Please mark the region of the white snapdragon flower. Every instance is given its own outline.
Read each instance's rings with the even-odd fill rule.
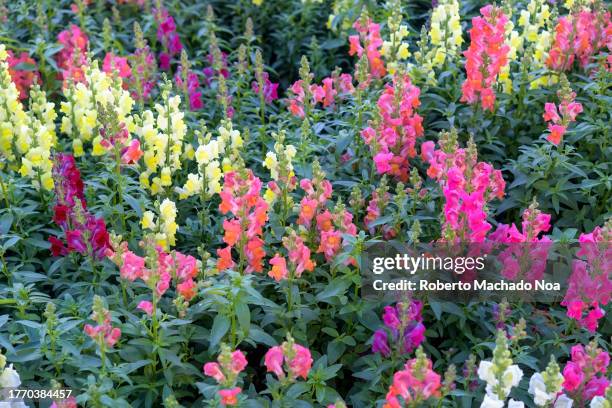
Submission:
[[[488,384],[496,384],[497,380],[493,372],[493,363],[490,361],[481,361],[477,372],[480,379],[484,381]]]
[[[554,405],[554,408],[571,408],[573,404],[573,400],[568,397],[564,394],[562,394],[562,395],[558,397]]]
[[[481,408],[503,408],[504,406],[504,402],[497,399],[495,395],[486,394],[484,398],[480,407]]]
[[[510,399],[508,403],[508,408],[524,408],[524,403],[520,401],[515,401],[514,399]]]
[[[19,387],[21,383],[19,375],[16,370],[13,369],[12,363],[10,366],[4,368],[3,372],[0,375],[0,387],[5,388],[15,388]]]
[[[602,396],[596,396],[591,400],[590,404],[590,408],[608,408],[612,405],[607,401],[606,402],[606,398]]]

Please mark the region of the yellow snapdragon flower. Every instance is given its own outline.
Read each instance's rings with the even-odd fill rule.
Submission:
[[[141,123],[137,127],[136,132],[143,144],[143,156],[145,167],[140,177],[141,186],[149,189],[154,194],[158,194],[164,191],[164,187],[172,186],[172,177],[176,170],[181,169],[181,160],[184,140],[187,130],[184,120],[184,114],[180,109],[181,98],[177,95],[170,96],[170,87],[167,83],[162,91],[162,99],[167,102],[163,105],[158,103],[155,107],[156,115],[149,109],[142,113]]]
[[[142,228],[154,232],[156,243],[166,251],[175,245],[176,241],[176,233],[179,228],[176,222],[177,210],[174,202],[166,198],[162,202],[158,207],[159,215],[156,220],[154,212],[148,211],[144,212],[141,222]]]
[[[6,60],[8,56],[4,45],[0,45],[0,153],[8,162],[10,167],[15,170],[20,166],[18,164],[20,157],[28,151],[33,141],[33,138],[30,118],[19,100],[19,92],[13,82],[8,69],[8,64]]]
[[[431,62],[434,67],[441,67],[446,62],[447,58],[452,59],[456,59],[460,53],[463,40],[459,11],[459,4],[458,0],[441,0],[432,12],[430,30],[428,34],[429,40],[432,47],[425,59],[432,61]]]
[[[55,125],[54,121],[57,117],[54,104],[47,102],[46,94],[36,84],[31,91],[31,110],[27,113],[19,100],[19,93],[8,71],[7,54],[4,45],[0,45],[0,155],[6,159],[11,169],[19,172],[22,177],[30,178],[35,188],[49,190],[53,189],[51,152],[56,143]]]
[[[32,102],[30,115],[31,119],[32,133],[32,143],[29,149],[22,158],[20,172],[23,177],[27,177],[33,180],[33,184],[37,188],[41,187],[46,190],[52,190],[54,185],[52,174],[53,164],[51,157],[51,152],[56,144],[56,134],[54,121],[57,116],[53,103],[47,102],[46,95],[36,84],[32,89],[30,94]]]
[[[203,200],[221,192],[221,180],[223,173],[232,170],[232,161],[238,156],[244,142],[239,131],[235,129],[230,121],[224,121],[218,129],[219,136],[213,140],[211,132],[199,138],[199,145],[195,151],[194,156],[197,163],[198,172],[189,174],[186,182],[183,187],[177,187],[176,190],[179,194],[179,198],[183,199],[198,194],[204,193]]]
[[[530,57],[529,63],[533,70],[537,70],[545,67],[545,63],[551,46],[553,38],[552,34],[554,23],[551,19],[551,10],[549,5],[542,0],[530,0],[526,9],[521,11],[520,17],[517,24],[522,27],[522,31],[521,35],[525,43],[532,46],[533,53]],[[556,82],[556,77],[546,74],[539,78],[534,78],[529,86],[533,89],[543,86],[549,86]]]
[[[103,155],[108,151],[100,145],[102,139],[98,132],[101,125],[97,109],[98,104],[111,107],[116,114],[118,122],[125,124],[127,130],[131,133],[136,130],[135,122],[131,112],[134,105],[134,101],[127,90],[123,89],[121,78],[114,78],[99,69],[96,60],[85,71],[85,82],[72,84],[63,90],[66,101],[61,103],[60,110],[63,115],[60,131],[73,139],[73,154],[78,157],[84,154],[84,147],[86,143],[92,142],[92,155]]]

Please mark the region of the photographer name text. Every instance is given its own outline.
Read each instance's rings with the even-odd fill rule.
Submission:
[[[558,291],[562,289],[560,283],[542,280],[528,281],[521,280],[517,281],[508,281],[502,280],[498,281],[476,280],[469,282],[448,282],[437,280],[433,281],[423,280],[416,281],[406,280],[387,282],[379,279],[372,282],[372,286],[375,291],[448,291],[501,291],[518,292],[541,291]]]

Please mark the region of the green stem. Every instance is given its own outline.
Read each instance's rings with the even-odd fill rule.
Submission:
[[[12,211],[8,197],[8,189],[4,182],[3,178],[1,176],[0,179],[0,187],[1,187],[4,200],[6,207],[6,208],[11,210]]]

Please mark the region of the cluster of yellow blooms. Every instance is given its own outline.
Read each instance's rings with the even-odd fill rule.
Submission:
[[[176,189],[181,200],[197,194],[201,194],[207,198],[221,191],[221,186],[220,181],[222,174],[221,166],[219,160],[220,156],[225,150],[224,140],[222,138],[212,139],[212,133],[206,133],[203,137],[201,134],[198,138],[198,147],[193,154],[197,163],[198,168],[198,172],[189,174],[186,182],[182,188],[178,187]]]
[[[386,67],[390,74],[393,74],[397,71],[399,62],[407,59],[411,56],[408,43],[403,41],[409,35],[408,27],[402,23],[403,16],[401,10],[401,3],[397,0],[392,0],[388,2],[388,8],[392,10],[387,22],[390,33],[390,37],[388,41],[384,41],[380,51],[381,55],[386,59]]]
[[[457,57],[463,43],[462,31],[459,12],[459,4],[458,0],[441,0],[432,12],[431,19],[431,25],[429,33],[429,41],[432,47],[425,60],[431,61],[432,67],[442,67],[447,58],[454,59]]]
[[[63,114],[61,126],[61,131],[73,139],[73,152],[76,157],[84,155],[83,145],[87,142],[93,141],[92,155],[101,155],[106,153],[106,149],[99,143],[103,139],[99,134],[99,129],[102,124],[99,121],[97,108],[99,104],[106,107],[113,107],[116,113],[118,122],[124,123],[129,133],[133,132],[136,127],[131,113],[134,103],[128,91],[123,89],[120,78],[115,78],[99,70],[96,60],[85,71],[85,83],[70,84],[64,91],[66,101],[62,102],[60,110]]]
[[[545,4],[543,0],[531,0],[528,5],[526,10],[522,10],[517,24],[523,28],[522,36],[524,37],[526,45],[531,45],[533,52],[529,53],[531,57],[530,64],[533,69],[545,68],[545,62],[548,57],[548,52],[552,44],[553,36],[551,32],[554,22],[550,20],[551,13],[549,4]],[[530,85],[532,89],[551,85],[557,82],[556,76],[551,75],[545,75],[533,80]]]
[[[287,186],[293,182],[291,181],[295,176],[292,161],[296,154],[296,148],[292,145],[284,145],[284,132],[275,135],[276,142],[274,147],[274,151],[268,151],[262,165],[269,170],[272,179],[283,187]],[[276,194],[269,186],[264,194],[264,198],[270,205],[276,198]]]
[[[53,189],[54,185],[52,175],[53,163],[51,159],[51,149],[56,145],[57,139],[54,121],[57,117],[54,103],[48,102],[46,96],[45,92],[41,90],[39,86],[35,85],[30,92],[31,102],[30,120],[33,133],[32,144],[22,159],[20,173],[22,177],[28,177],[32,179],[34,186],[39,188],[41,184],[43,189],[49,190]]]
[[[8,163],[9,168],[20,172],[21,176],[31,178],[35,187],[49,190],[53,189],[51,150],[56,142],[54,120],[56,116],[53,104],[47,102],[45,93],[35,86],[32,92],[32,110],[27,113],[19,100],[19,92],[12,80],[8,68],[7,60],[8,56],[4,45],[0,44],[0,154]]]
[[[336,31],[345,31],[350,29],[352,25],[355,16],[349,15],[353,12],[358,9],[354,5],[354,0],[334,0],[332,8],[333,14],[328,15],[328,20],[326,25],[328,29]],[[334,26],[334,19],[341,19],[339,23],[335,28]]]
[[[508,18],[505,28],[505,42],[510,48],[508,55],[508,64],[502,67],[498,76],[498,80],[502,85],[503,92],[508,93],[512,93],[512,81],[510,77],[510,70],[512,62],[517,59],[518,52],[522,51],[523,47],[523,37],[514,29],[515,27],[511,19],[512,17],[512,9],[510,5],[504,10]]]
[[[172,186],[172,174],[181,167],[181,157],[183,150],[183,142],[187,129],[184,119],[184,114],[180,109],[181,98],[177,95],[170,96],[170,88],[167,83],[162,90],[162,99],[166,101],[164,105],[156,104],[157,117],[150,109],[143,112],[141,122],[137,129],[137,133],[143,143],[145,169],[140,176],[140,182],[143,187],[149,188],[152,194],[160,194],[165,188]]]
[[[167,251],[175,245],[175,239],[178,228],[176,221],[177,210],[174,202],[166,198],[162,202],[159,206],[159,216],[157,220],[155,218],[155,214],[151,211],[144,211],[141,223],[142,228],[153,232],[157,244],[165,250]]]
[[[19,92],[12,80],[8,70],[8,63],[6,62],[8,55],[4,45],[0,45],[0,85],[1,89],[0,96],[0,151],[11,167],[15,168],[18,158],[27,151],[31,143],[31,129],[29,125],[29,118],[22,105],[19,99]]]

